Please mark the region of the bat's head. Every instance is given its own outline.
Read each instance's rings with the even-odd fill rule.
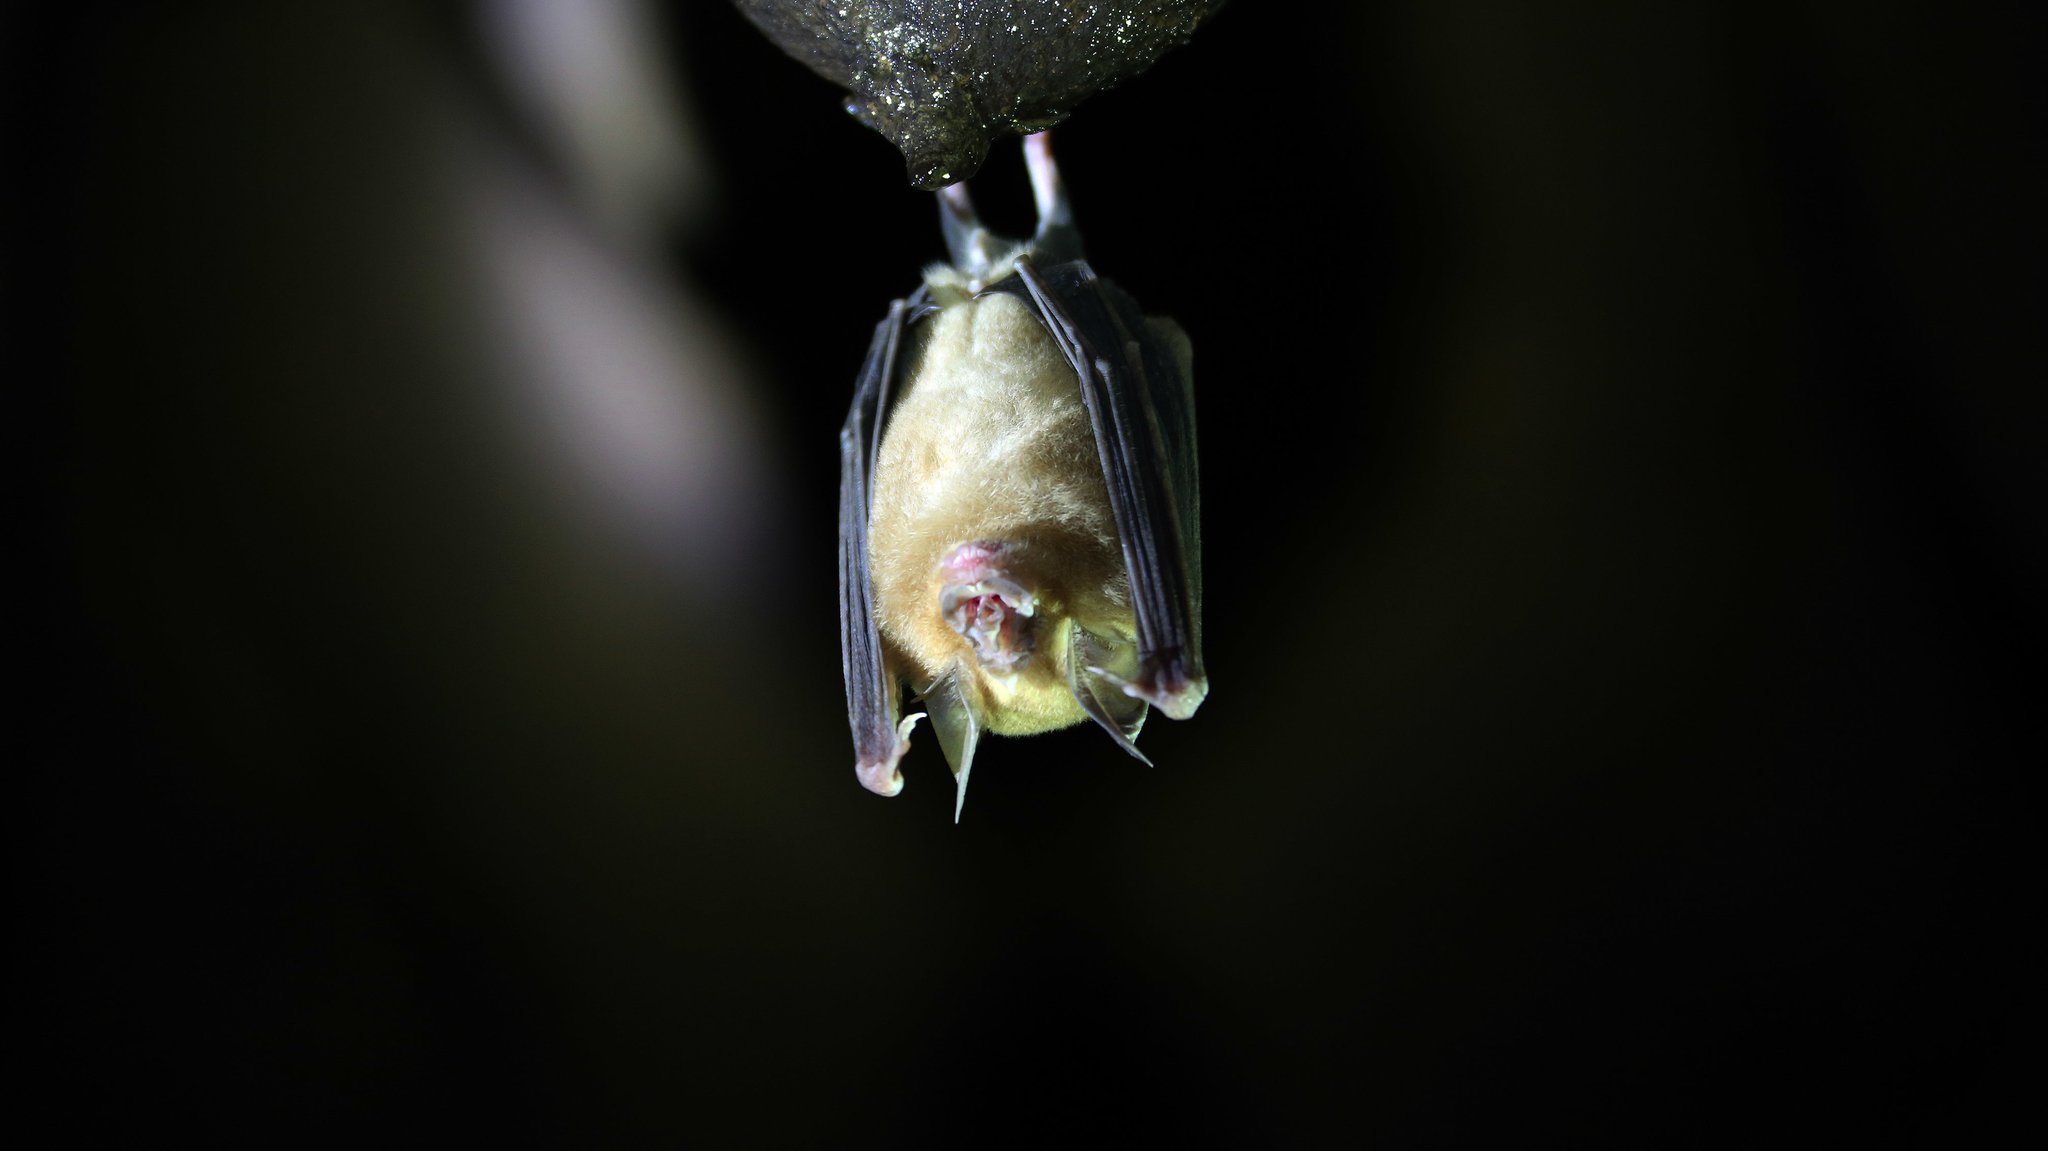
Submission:
[[[1092,665],[1109,658],[1101,653],[1119,644],[1115,634],[1129,632],[1129,610],[1113,552],[1102,555],[1042,530],[1013,539],[985,538],[958,544],[944,552],[926,596],[929,643],[925,662],[937,681],[953,682],[965,703],[982,716],[982,726],[1000,734],[1032,734],[1079,722],[1085,717],[1068,674],[1076,660]],[[1072,630],[1081,623],[1111,639],[1099,640],[1084,653],[1076,651]]]
[[[981,732],[1017,735],[1047,731],[1092,719],[1106,727],[1125,749],[1142,760],[1132,741],[1143,721],[1147,703],[1122,686],[1137,673],[1127,594],[1113,553],[1091,554],[1101,550],[1041,532],[1014,538],[984,538],[954,545],[938,561],[926,618],[936,623],[934,642],[924,648],[930,681],[918,691],[959,785],[955,816]]]

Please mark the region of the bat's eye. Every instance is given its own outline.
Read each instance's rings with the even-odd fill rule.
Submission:
[[[1014,672],[1028,657],[1033,646],[1031,620],[1036,608],[1035,597],[1011,576],[1004,564],[1005,550],[1000,542],[985,541],[961,545],[942,564],[947,581],[940,594],[939,611],[953,630],[968,641],[980,663],[990,671]]]

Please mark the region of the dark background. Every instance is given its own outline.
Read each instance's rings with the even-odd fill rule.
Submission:
[[[87,1139],[183,1132],[313,1139],[389,1133],[607,1143],[717,1135],[773,1144],[1083,1142],[1668,1145],[1789,1140],[1968,1147],[2015,1120],[2039,1136],[2043,1061],[2041,759],[2044,617],[2040,30],[2005,12],[1895,3],[1236,5],[1147,75],[1089,103],[1055,135],[1096,266],[1192,334],[1204,436],[1210,700],[1196,719],[1147,728],[1148,772],[1089,729],[984,746],[963,824],[937,750],[921,739],[892,802],[855,783],[834,650],[835,435],[871,324],[941,251],[930,198],[905,186],[898,157],[722,3],[677,4],[627,42],[672,70],[672,88],[611,108],[627,73],[597,55],[577,121],[507,60],[520,5],[84,5],[5,16],[11,425],[18,448],[18,723],[10,755],[9,1114]],[[995,223],[1028,223],[1021,164],[1005,145],[975,186]]]

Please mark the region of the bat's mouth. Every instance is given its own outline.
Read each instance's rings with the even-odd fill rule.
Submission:
[[[952,629],[968,641],[980,663],[989,671],[1014,672],[1027,661],[1034,643],[1029,621],[1035,612],[1035,596],[1010,577],[1002,563],[1004,547],[1000,542],[985,541],[958,546],[942,564],[948,581],[940,593],[940,612]]]

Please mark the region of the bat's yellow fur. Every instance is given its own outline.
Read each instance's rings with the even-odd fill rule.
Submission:
[[[871,569],[878,626],[898,667],[920,692],[950,674],[986,729],[997,734],[1028,734],[1076,724],[1087,718],[1067,683],[1068,619],[1103,637],[1128,641],[1134,633],[1127,578],[1091,427],[1073,369],[1026,302],[1006,292],[974,298],[959,275],[941,267],[928,273],[928,283],[942,310],[922,323],[925,334],[883,439],[875,467],[870,528]],[[960,544],[1001,541],[1005,574],[1035,596],[1030,655],[1012,672],[990,671],[940,613],[945,558]]]

